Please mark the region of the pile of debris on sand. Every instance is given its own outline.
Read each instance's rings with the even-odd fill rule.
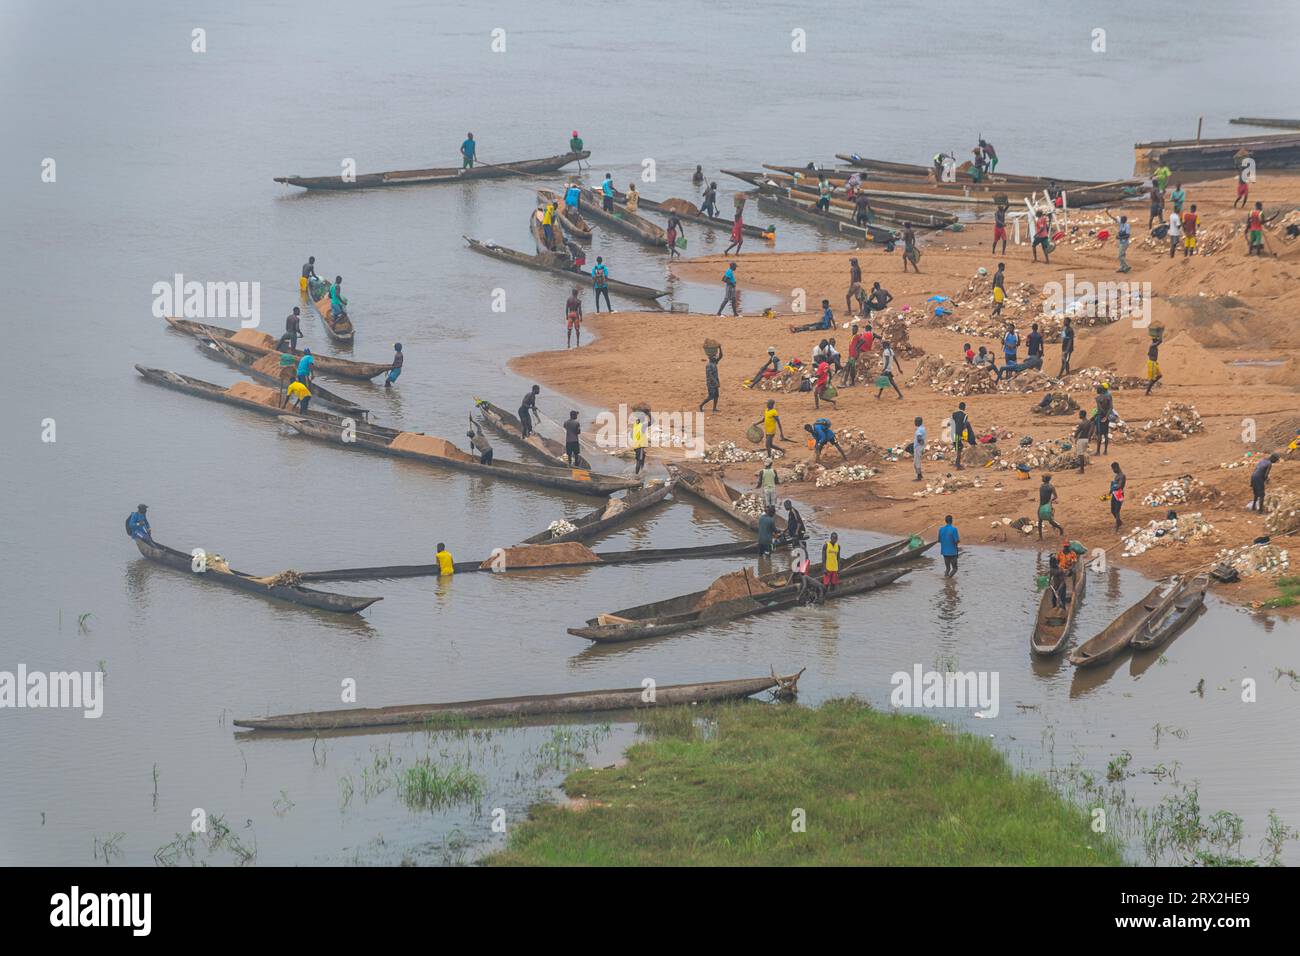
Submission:
[[[999,520],[996,520],[991,523],[993,529],[1009,528],[1019,531],[1025,534],[1030,534],[1035,530],[1036,526],[1032,520],[1026,517],[1021,517],[1014,519],[1003,517]]]
[[[708,463],[764,462],[769,458],[779,459],[785,456],[786,452],[778,445],[774,445],[772,455],[768,453],[764,447],[760,445],[753,450],[741,448],[731,441],[724,441],[705,449],[703,460]]]
[[[982,479],[978,474],[966,475],[956,475],[949,473],[936,480],[927,483],[924,489],[913,493],[913,497],[924,497],[929,495],[953,493],[965,489],[982,487],[984,483]]]
[[[888,342],[898,358],[918,358],[925,354],[924,350],[910,341],[908,330],[910,324],[924,320],[922,314],[918,312],[914,319],[911,312],[894,311],[887,313],[875,313],[870,320],[875,338],[870,355],[878,359],[882,348],[880,343]],[[858,320],[859,324],[865,326],[867,320]]]
[[[1068,245],[1081,251],[1100,249],[1115,242],[1118,226],[1118,220],[1103,213],[1095,213],[1081,214],[1071,209],[1065,237],[1055,245]],[[1108,234],[1104,237],[1100,236],[1103,232]]]
[[[952,395],[990,394],[999,391],[997,379],[987,366],[978,366],[967,364],[963,361],[957,362],[946,361],[941,355],[927,355],[914,366],[913,375],[906,382],[911,388],[926,383],[936,391]]]
[[[760,517],[764,512],[764,506],[761,497],[755,493],[744,493],[733,502],[732,506],[737,512],[756,518]]]
[[[1264,508],[1266,515],[1264,526],[1269,535],[1280,535],[1293,533],[1300,528],[1300,496],[1284,488],[1267,492],[1264,501]]]
[[[1159,519],[1150,521],[1145,527],[1137,527],[1122,538],[1123,556],[1128,557],[1139,555],[1154,547],[1192,541],[1213,540],[1219,535],[1212,524],[1204,520],[1202,514],[1198,512],[1179,516],[1173,519]]]
[[[1220,223],[1207,224],[1202,222],[1197,234],[1196,255],[1202,257],[1212,255],[1232,246],[1235,242],[1240,243],[1244,251],[1244,215],[1242,224]],[[1137,243],[1138,247],[1147,250],[1157,250],[1167,254],[1170,246],[1168,234],[1159,239],[1148,232]],[[1182,256],[1180,240],[1177,256]]]
[[[1190,475],[1184,475],[1164,482],[1141,499],[1144,506],[1161,507],[1191,503],[1203,503],[1218,500],[1222,496],[1221,492]]]
[[[1271,543],[1251,544],[1221,551],[1216,555],[1215,562],[1233,567],[1242,578],[1259,575],[1276,576],[1283,574],[1289,569],[1289,555],[1287,550]]]
[[[1079,408],[1078,403],[1065,392],[1050,392],[1045,395],[1043,400],[1030,408],[1031,413],[1048,416],[1073,415]]]
[[[816,478],[815,487],[819,488],[832,487],[840,484],[864,481],[879,474],[879,469],[858,464],[850,465],[846,464],[832,469],[823,468]]]
[[[1004,445],[994,466],[999,469],[1024,471],[1038,469],[1049,472],[1077,470],[1083,457],[1083,448],[1075,446],[1071,438],[1047,440],[1029,444]]]
[[[1221,462],[1219,467],[1222,469],[1233,469],[1245,467],[1253,468],[1258,462],[1260,457],[1267,457],[1266,454],[1251,452],[1245,452],[1241,458],[1231,461]]]
[[[1040,292],[1035,284],[1023,282],[1009,283],[1004,288],[1006,295],[999,316],[993,317],[993,273],[982,268],[969,281],[965,290],[954,295],[951,302],[953,313],[934,317],[926,323],[974,337],[1002,338],[1008,322],[1021,326],[1041,319],[1039,302]],[[1040,326],[1046,336],[1048,330]]]
[[[1123,427],[1116,429],[1116,438],[1128,442],[1150,443],[1172,441],[1178,441],[1190,435],[1204,431],[1205,426],[1195,406],[1189,403],[1177,402],[1168,402],[1158,417],[1142,423],[1132,422],[1124,423]]]

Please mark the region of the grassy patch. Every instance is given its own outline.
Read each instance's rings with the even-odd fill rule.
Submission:
[[[1279,592],[1279,596],[1262,601],[1261,607],[1271,609],[1293,607],[1300,603],[1300,577],[1286,576],[1278,578],[1276,582]]]
[[[564,787],[569,796],[585,798],[582,811],[547,805],[514,830],[508,848],[484,861],[496,865],[857,865],[1116,865],[1123,862],[1115,840],[1091,831],[1086,813],[1059,798],[1042,779],[1014,774],[990,742],[970,735],[955,735],[926,718],[877,713],[858,700],[836,700],[817,708],[744,704],[656,712],[642,727],[653,739],[629,748],[627,765],[614,769],[586,769],[568,776]],[[801,811],[806,825],[803,833],[796,830]]]

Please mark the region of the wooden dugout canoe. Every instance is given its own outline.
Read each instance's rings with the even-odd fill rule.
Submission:
[[[1172,601],[1148,617],[1133,635],[1130,645],[1134,653],[1139,653],[1156,650],[1193,620],[1203,607],[1205,594],[1209,586],[1210,580],[1208,574],[1200,574],[1180,584]]]
[[[710,506],[733,522],[755,533],[758,531],[758,518],[736,509],[732,504],[747,493],[728,485],[717,476],[707,475],[678,464],[669,464],[669,472],[674,476],[676,489]],[[787,521],[779,508],[776,520],[777,533],[785,532]],[[757,489],[749,493],[760,494]]]
[[[256,381],[283,389],[293,380],[292,373],[288,379],[271,375],[254,368],[254,362],[261,356],[226,341],[207,338],[198,341],[199,350],[206,356],[234,368]],[[363,420],[368,417],[369,410],[327,389],[318,382],[313,382],[310,387],[313,405],[328,407],[341,414],[353,416]],[[291,374],[294,368],[288,367]]]
[[[487,466],[468,453],[438,454],[394,446],[394,440],[403,435],[424,438],[423,434],[399,433],[392,429],[377,429],[372,426],[357,426],[353,440],[344,441],[344,432],[337,424],[293,415],[282,415],[279,421],[301,434],[346,449],[371,451],[410,459],[459,471],[595,496],[607,496],[617,491],[639,486],[641,480],[593,473],[580,468],[563,468],[526,464],[497,459]]]
[[[882,161],[845,154],[836,154],[835,158],[858,170],[872,171],[884,177],[919,179],[931,181],[932,166]],[[1031,186],[1041,190],[1053,182],[1065,188],[1098,185],[1101,181],[1007,173],[999,171],[985,176],[978,185],[991,185],[1006,184]],[[961,182],[973,182],[963,167],[971,166],[969,162],[957,166],[957,174]],[[835,170],[836,173],[847,174],[849,170]],[[796,167],[772,167],[790,170]],[[800,172],[806,174],[807,170],[800,168]]]
[[[615,201],[613,212],[606,212],[602,206],[603,196],[598,191],[583,187],[582,192],[584,215],[588,218],[631,237],[646,245],[667,252],[667,232],[656,224],[636,213],[632,213]]]
[[[420,726],[445,721],[534,717],[636,709],[641,710],[744,698],[775,688],[791,679],[772,676],[768,677],[656,686],[653,700],[645,701],[646,687],[638,687],[377,708],[354,708],[233,720],[236,727],[265,731],[319,731],[347,729]]]
[[[311,190],[342,191],[388,187],[440,184],[540,174],[553,172],[568,164],[590,157],[590,151],[584,150],[580,152],[568,152],[538,159],[522,160],[507,164],[482,164],[466,169],[455,167],[436,167],[421,169],[400,170],[356,175],[352,181],[346,181],[339,175],[312,177],[293,176],[275,177],[275,182]]]
[[[1175,598],[1178,587],[1168,584],[1159,584],[1139,601],[1127,609],[1096,635],[1083,643],[1070,655],[1069,662],[1079,667],[1095,666],[1112,659],[1129,646],[1133,637],[1150,616],[1161,613]]]
[[[199,574],[193,570],[192,555],[162,545],[157,542],[133,538],[141,554],[146,558],[211,583],[319,610],[341,613],[357,613],[379,601],[382,597],[356,597],[291,585],[275,585],[238,571],[221,572],[210,567]]]
[[[876,219],[889,223],[911,222],[936,228],[950,225],[958,220],[957,215],[929,206],[916,205],[871,195],[871,210]],[[789,195],[792,191],[806,197],[818,198],[816,183],[797,182],[791,177],[780,174],[734,170],[722,170],[725,174],[742,180],[770,195]],[[841,197],[832,197],[832,207],[850,209],[854,206],[852,202]]]
[[[547,257],[531,255],[504,247],[463,236],[471,250],[500,260],[566,277],[581,288],[591,290],[593,281],[589,271],[564,266]],[[669,295],[668,291],[608,278],[607,286],[611,294],[653,302],[659,298]]]
[[[328,293],[329,284],[321,280],[309,282],[307,298],[322,321],[331,340],[340,344],[353,344],[355,330],[350,318],[346,315],[338,316],[334,315]]]
[[[526,438],[522,437],[521,422],[517,416],[485,400],[475,399],[475,406],[483,420],[498,434],[530,457],[549,465],[567,468],[571,466],[566,457],[564,444],[541,435],[534,431]],[[577,463],[579,468],[590,469],[592,464],[584,457],[580,456]]]
[[[1070,602],[1063,613],[1061,608],[1053,607],[1050,587],[1043,592],[1030,641],[1031,652],[1044,656],[1050,656],[1061,652],[1069,638],[1078,608],[1086,588],[1086,575],[1085,560],[1081,557],[1075,562],[1072,576],[1067,581],[1067,594]]]
[[[523,540],[520,544],[536,544],[559,543],[571,541],[585,541],[627,522],[632,518],[664,501],[672,491],[675,482],[671,481],[629,490],[622,498],[611,498],[609,504],[573,521],[574,531],[554,537],[549,531],[544,531]],[[610,506],[622,502],[622,507],[611,510]]]
[[[136,370],[149,382],[169,389],[186,393],[198,397],[220,402],[268,416],[277,417],[290,413],[298,414],[292,406],[269,405],[233,394],[221,386],[175,372],[136,365]],[[353,416],[321,411],[310,406],[306,416],[312,420],[339,425]],[[279,394],[283,395],[283,389],[276,389]],[[372,424],[366,427],[375,428],[380,427]]]
[[[734,225],[734,219],[729,220],[723,217],[700,214],[692,214],[670,209],[664,202],[652,200],[642,196],[639,201],[639,210],[647,210],[656,212],[665,217],[675,211],[682,222],[705,226],[723,232],[730,233]],[[745,236],[763,239],[775,238],[775,226],[759,226],[742,223],[742,231]],[[615,191],[616,201],[622,203],[625,199],[625,194]]]
[[[539,188],[536,192],[539,200],[544,203],[555,202],[566,233],[573,240],[584,243],[589,243],[593,241],[593,227],[581,214],[578,210],[565,204],[561,195],[549,189]]]
[[[848,218],[833,211],[824,212],[816,209],[813,203],[789,197],[763,194],[759,196],[759,206],[768,208],[794,219],[815,225],[827,232],[844,236],[860,241],[891,245],[901,240],[901,233],[890,227],[869,223],[865,226],[858,225]]]
[[[369,380],[385,374],[392,369],[391,363],[377,363],[361,362],[313,353],[316,372],[337,377],[359,380]],[[224,341],[231,341],[240,331],[190,320],[170,317],[165,319],[173,330],[201,339],[208,338]],[[241,348],[259,355],[280,351],[272,347],[235,341]],[[284,350],[300,358],[304,355],[304,351],[300,349]]]

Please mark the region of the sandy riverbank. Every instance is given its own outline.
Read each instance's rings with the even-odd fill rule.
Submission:
[[[1195,406],[1204,428],[1179,440],[1113,440],[1109,455],[1091,456],[1085,471],[1053,471],[1060,498],[1056,514],[1068,535],[1148,574],[1159,575],[1209,563],[1220,549],[1245,545],[1264,532],[1263,517],[1247,511],[1249,463],[1226,469],[1220,465],[1284,447],[1300,428],[1300,349],[1293,331],[1293,307],[1300,288],[1300,242],[1275,229],[1266,232],[1269,256],[1247,258],[1241,228],[1246,213],[1232,208],[1235,180],[1187,184],[1188,201],[1198,204],[1204,256],[1168,258],[1168,243],[1148,238],[1146,201],[1109,212],[1128,215],[1134,226],[1128,275],[1117,275],[1115,239],[1097,240],[1096,231],[1116,228],[1100,209],[1071,213],[1071,231],[1047,264],[1032,262],[1029,246],[1008,246],[1005,256],[990,252],[991,226],[981,224],[931,237],[925,246],[920,275],[902,272],[901,256],[874,249],[819,253],[746,252],[738,258],[741,288],[761,288],[793,299],[802,288],[810,312],[829,297],[841,327],[832,333],[846,358],[850,336],[845,305],[849,257],[859,257],[867,284],[879,280],[895,297],[884,325],[905,333],[915,355],[900,353],[903,400],[870,387],[842,388],[837,408],[815,411],[810,393],[749,390],[744,384],[774,345],[779,356],[807,358],[825,333],[790,333],[791,315],[722,317],[705,314],[624,313],[588,319],[597,340],[578,349],[537,353],[516,359],[511,367],[548,387],[606,407],[644,402],[664,412],[694,409],[705,395],[703,340],[711,336],[724,346],[720,411],[705,418],[707,443],[734,442],[746,451],[745,428],[760,417],[767,397],[776,398],[789,443],[779,465],[787,493],[813,507],[818,525],[932,534],[947,512],[954,515],[965,543],[1039,543],[1000,520],[1034,516],[1042,466],[1033,467],[1027,479],[995,466],[954,470],[951,460],[925,462],[925,482],[914,482],[910,455],[893,462],[879,452],[911,441],[915,415],[927,422],[932,452],[941,447],[942,422],[963,399],[978,433],[997,432],[1003,457],[1014,457],[1022,435],[1039,442],[1071,434],[1077,415],[1045,416],[1030,411],[1047,392],[1065,392],[1085,410],[1094,407],[1086,368],[1102,368],[1115,383],[1115,411],[1137,432],[1173,402]],[[982,267],[991,273],[999,261],[1007,262],[1008,318],[1023,337],[1034,320],[1047,330],[1046,373],[1059,367],[1058,318],[1045,316],[1041,296],[1045,283],[1149,282],[1151,324],[1165,328],[1160,364],[1164,377],[1149,397],[1131,378],[1144,376],[1149,332],[1130,318],[1079,325],[1072,374],[1063,383],[1024,378],[1007,389],[1038,385],[1030,391],[948,393],[941,363],[957,363],[964,342],[1001,353]],[[1112,461],[1119,461],[1128,478],[1124,533],[1174,508],[1183,515],[1199,511],[1214,529],[1208,537],[1154,547],[1125,558],[1105,500]],[[802,426],[820,415],[868,442],[850,451],[850,461],[880,470],[868,479],[818,489]],[[1264,175],[1251,191],[1269,212],[1300,207],[1300,175]],[[1148,493],[1185,474],[1203,481],[1205,501],[1144,506]],[[1216,593],[1247,604],[1277,594],[1272,579],[1260,574]],[[728,260],[713,255],[673,265],[677,276],[717,282]],[[1274,469],[1270,490],[1300,486],[1300,459],[1285,457]],[[747,487],[759,465],[745,461],[725,466],[732,482]],[[932,315],[935,294],[959,303],[947,318]],[[979,485],[940,490],[952,477]],[[840,457],[828,449],[822,463],[834,470]],[[798,462],[808,462],[806,480],[796,480]]]

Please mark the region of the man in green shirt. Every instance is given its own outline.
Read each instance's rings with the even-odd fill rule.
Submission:
[[[569,143],[570,152],[584,152],[584,141],[579,135],[577,130],[574,130]]]

